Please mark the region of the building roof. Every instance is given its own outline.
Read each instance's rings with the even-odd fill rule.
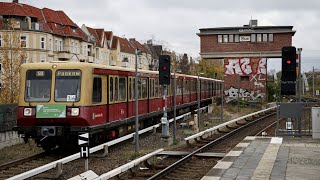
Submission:
[[[111,40],[112,39],[112,35],[113,35],[112,31],[105,31],[105,35],[107,40]]]
[[[119,37],[117,36],[113,36],[112,40],[111,49],[117,49],[117,48],[119,41]]]
[[[129,39],[118,37],[120,45],[120,52],[131,53],[131,54],[135,54],[135,49],[132,45],[128,40]]]
[[[239,34],[266,33],[292,33],[292,35],[294,35],[296,31],[292,30],[293,26],[255,26],[243,25],[245,26],[237,27],[223,27],[209,28],[205,28],[199,29],[200,31],[201,32],[196,34],[198,35],[202,35],[221,34]]]
[[[28,6],[23,4],[17,3],[10,3],[0,2],[0,15],[4,15],[21,16],[25,16],[37,18],[37,16],[31,12]]]
[[[29,5],[19,3],[7,2],[0,2],[0,15],[22,16],[36,18],[37,22],[41,24],[44,32],[52,33],[53,34],[62,36],[78,38],[86,41],[88,39],[81,29],[62,11],[57,11],[47,8],[40,9]]]
[[[150,53],[154,59],[158,59],[159,57],[153,45],[151,44],[145,44],[145,45],[150,52]]]
[[[104,29],[99,29],[91,28],[86,26],[86,27],[91,35],[93,36],[96,42],[96,45],[100,47],[103,47],[103,40],[102,42],[104,35]]]
[[[148,53],[146,49],[141,43],[136,40],[134,39],[136,38],[130,38],[129,40],[132,45],[136,48],[140,50],[141,52]]]

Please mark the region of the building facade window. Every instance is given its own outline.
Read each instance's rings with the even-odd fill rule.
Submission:
[[[2,35],[0,33],[0,47],[2,47]]]
[[[269,42],[273,42],[273,34],[269,34]]]
[[[251,42],[256,42],[256,34],[251,34]]]
[[[51,52],[52,48],[52,39],[50,37],[49,42],[49,49]]]
[[[71,51],[70,49],[71,53],[74,53],[74,43],[72,39],[71,44]]]
[[[228,35],[223,35],[223,41],[226,43],[228,43]]]
[[[239,42],[239,34],[236,34],[234,37],[234,42]]]
[[[234,38],[233,34],[230,34],[229,37],[229,42],[234,42]]]
[[[63,42],[64,41],[60,40],[60,44],[59,51],[63,51]]]
[[[261,34],[257,34],[257,42],[261,42],[262,40]]]
[[[263,34],[263,42],[267,42],[268,40],[268,35],[267,34]]]
[[[27,36],[23,35],[20,37],[20,43],[22,48],[26,48],[27,46]]]
[[[53,46],[55,46],[54,50],[57,51],[58,51],[58,40],[55,40],[55,45]]]
[[[266,34],[268,33],[262,34],[256,34],[252,33],[254,34],[247,34],[244,36],[248,36],[248,41],[251,42],[273,42],[274,40],[274,34]],[[236,42],[236,43],[240,42],[240,35],[238,34],[226,34],[222,35],[217,35],[218,39],[218,43],[231,43]],[[247,40],[242,40],[245,41]]]
[[[218,35],[218,43],[222,43],[222,35]]]
[[[78,54],[78,43],[76,41],[75,46],[75,53]]]
[[[41,43],[40,41],[41,47],[41,49],[46,49],[45,44],[45,37],[41,37]]]

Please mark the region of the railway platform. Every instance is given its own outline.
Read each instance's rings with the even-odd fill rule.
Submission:
[[[276,180],[291,179],[301,179],[320,180],[320,140],[315,140],[310,137],[258,137],[248,136],[236,146],[205,175],[201,180],[226,180],[237,179],[241,180],[252,179],[272,179]]]

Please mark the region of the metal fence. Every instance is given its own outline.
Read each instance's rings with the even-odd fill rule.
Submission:
[[[17,125],[17,104],[0,104],[0,132],[9,131],[11,131],[13,127]]]
[[[311,136],[312,134],[312,115],[311,108],[316,104],[310,103],[304,103],[302,108],[301,115],[301,121],[299,122],[300,118],[286,117],[280,117],[279,115],[279,120],[277,117],[278,122],[277,133],[278,136]],[[291,113],[298,110],[295,109],[290,109]],[[278,114],[279,112],[279,107],[278,109]]]

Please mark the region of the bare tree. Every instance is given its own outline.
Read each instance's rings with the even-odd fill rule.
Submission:
[[[0,50],[0,64],[2,64],[2,71],[0,75],[0,81],[2,84],[0,91],[0,104],[4,104],[15,103],[18,101],[19,85],[19,74],[20,76],[19,70],[21,65],[26,57],[26,51],[21,47],[25,47],[24,41],[21,41],[21,31],[14,29],[14,21],[8,20],[4,27],[7,29],[2,32],[2,38]]]

